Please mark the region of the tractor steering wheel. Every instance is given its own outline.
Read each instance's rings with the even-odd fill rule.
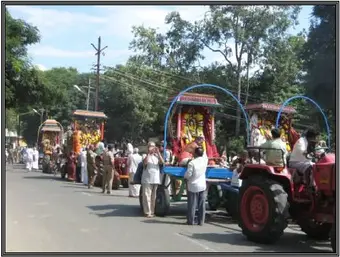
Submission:
[[[306,158],[309,159],[314,160],[314,163],[317,159],[318,160],[324,157],[328,152],[329,148],[327,147],[318,147],[313,150],[315,151],[306,154]]]

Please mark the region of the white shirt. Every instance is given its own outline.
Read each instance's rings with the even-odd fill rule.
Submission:
[[[101,154],[104,152],[105,148],[105,146],[103,142],[99,142],[97,145],[97,149],[96,153],[100,155]]]
[[[149,155],[145,158],[147,158],[147,164],[145,169],[143,172],[141,182],[143,184],[160,184],[160,174],[159,159],[154,155]]]
[[[85,167],[86,165],[87,152],[86,151],[82,151],[80,155],[81,163],[81,167]]]
[[[187,182],[187,190],[194,193],[201,192],[206,190],[206,172],[208,163],[208,159],[204,156],[196,158],[189,162],[187,170],[184,176],[188,181]]]
[[[270,140],[266,142],[259,147],[263,148],[267,148],[268,149],[264,149],[265,153],[265,160],[269,165],[282,166],[286,163],[286,153],[287,155],[286,144],[280,139],[282,138],[276,138],[278,139]]]
[[[127,165],[128,163],[129,172],[131,173],[135,173],[140,162],[142,162],[142,156],[140,154],[136,153],[135,154],[131,154],[128,158],[128,162]]]
[[[29,148],[27,150],[27,157],[29,161],[33,161],[33,153],[34,155],[33,149]]]
[[[290,161],[295,162],[300,162],[311,161],[306,158],[305,153],[307,152],[308,142],[306,138],[305,137],[301,137],[295,144],[291,153],[290,157]]]
[[[133,153],[133,145],[130,143],[128,143],[127,146],[127,153],[128,155]]]

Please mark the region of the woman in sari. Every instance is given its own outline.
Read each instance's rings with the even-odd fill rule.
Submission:
[[[68,179],[68,180],[72,181],[75,181],[76,173],[76,157],[74,152],[72,150],[68,157],[67,163]]]

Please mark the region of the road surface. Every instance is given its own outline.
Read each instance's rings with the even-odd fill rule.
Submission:
[[[329,242],[316,242],[307,240],[297,227],[292,226],[287,229],[285,234],[279,242],[274,245],[258,245],[247,241],[242,235],[238,226],[227,217],[222,211],[208,213],[207,222],[204,226],[185,226],[185,202],[173,204],[169,216],[164,218],[158,217],[151,219],[147,219],[141,216],[138,199],[128,198],[126,189],[114,191],[112,195],[102,195],[99,188],[88,189],[82,185],[64,181],[51,175],[47,175],[40,172],[26,172],[21,164],[7,167],[6,174],[6,252],[13,252],[83,252],[192,252],[330,252],[331,250]]]

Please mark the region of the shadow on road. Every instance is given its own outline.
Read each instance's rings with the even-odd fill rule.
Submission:
[[[102,205],[88,206],[86,207],[90,209],[95,212],[92,213],[95,214],[100,217],[141,217],[141,211],[139,207],[139,206],[130,205],[116,204],[118,205],[112,204],[108,205]]]
[[[149,219],[142,221],[142,222],[150,224],[162,224],[175,225],[179,225],[181,226],[186,225],[185,221],[170,221],[162,220],[158,220],[157,217],[155,218]]]
[[[32,179],[39,180],[53,180],[62,181],[64,180],[59,177],[47,175],[43,175],[43,174],[39,176],[25,176],[22,178],[26,179],[30,179],[34,180]]]
[[[273,245],[259,244],[254,243],[247,240],[240,232],[236,233],[232,232],[227,232],[225,233],[198,233],[192,234],[191,238],[198,240],[203,240],[212,242],[217,243],[234,245],[243,246],[251,246],[256,247],[255,252],[285,252],[294,253],[301,252],[299,253],[309,252],[321,252],[325,253],[327,252],[331,252],[331,250],[327,251],[327,250],[318,249],[315,247],[327,247],[328,244],[324,242],[317,242],[309,240],[306,240],[306,236],[304,235],[288,232],[285,233],[280,240]]]

